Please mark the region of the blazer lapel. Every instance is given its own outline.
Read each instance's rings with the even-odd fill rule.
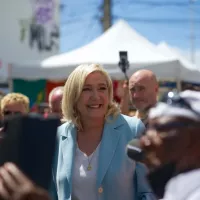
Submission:
[[[61,134],[61,148],[63,159],[62,174],[65,174],[70,185],[70,191],[71,189],[72,175],[72,171],[74,163],[75,152],[76,146],[76,128],[71,124],[70,126],[66,127],[65,131]]]
[[[124,123],[120,123],[120,121],[117,117],[114,122],[110,121],[106,122],[104,126],[103,138],[102,139],[100,148],[99,159],[99,163],[97,179],[97,187],[100,187],[104,177],[108,169],[116,150],[121,133],[121,132],[117,130],[117,127],[122,125]]]

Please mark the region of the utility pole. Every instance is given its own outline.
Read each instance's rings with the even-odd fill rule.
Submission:
[[[102,20],[102,24],[104,32],[111,27],[111,0],[104,0],[103,9],[104,12]]]
[[[192,63],[195,63],[196,52],[195,43],[196,45],[195,29],[194,14],[194,7],[193,7],[195,0],[190,0],[190,55]]]

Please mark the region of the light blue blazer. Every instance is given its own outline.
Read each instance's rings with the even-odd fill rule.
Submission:
[[[103,134],[100,148],[97,174],[96,189],[99,200],[146,200],[153,199],[151,191],[145,179],[145,168],[138,163],[137,164],[128,158],[125,151],[127,143],[132,139],[140,136],[140,135],[145,129],[143,124],[138,118],[125,116],[121,114],[114,119],[110,118],[105,122]],[[71,200],[72,188],[72,177],[76,145],[76,128],[72,123],[66,122],[58,128],[57,148],[56,149],[55,161],[53,165],[53,183],[50,192],[54,200]]]

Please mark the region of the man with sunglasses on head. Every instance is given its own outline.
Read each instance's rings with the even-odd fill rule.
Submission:
[[[30,105],[29,99],[28,97],[20,93],[10,93],[6,95],[1,99],[1,113],[4,120],[7,117],[14,115],[27,114],[29,111],[29,103]]]
[[[152,187],[159,198],[164,198],[164,200],[200,200],[200,92],[190,91],[186,91],[178,94],[177,93],[169,92],[155,107],[150,110],[149,117],[149,125],[146,134],[138,141],[132,141],[128,146],[130,151],[135,149],[139,154],[132,154],[132,158],[136,160],[144,163],[149,167],[150,171],[148,178]],[[142,149],[139,152],[138,149]]]

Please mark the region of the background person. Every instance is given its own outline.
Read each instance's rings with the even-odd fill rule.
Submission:
[[[63,95],[63,91],[64,87],[60,86],[61,87],[57,87],[52,90],[49,95],[49,102],[50,112],[55,114],[59,116],[61,120],[62,116],[62,112],[61,105]]]
[[[27,114],[29,111],[30,102],[28,97],[20,93],[10,93],[6,95],[1,99],[1,112],[3,119],[8,116],[19,114]]]
[[[200,200],[200,148],[199,150],[200,142],[200,92],[188,91],[177,94],[171,92],[154,108],[151,109],[149,115],[149,125],[145,136],[141,139],[140,144],[146,155],[144,161],[151,171],[149,178],[151,185],[158,197],[162,198],[164,194],[164,200]]]
[[[155,74],[152,71],[144,69],[142,70],[136,71],[131,77],[129,80],[128,86],[127,88],[127,83],[124,84],[124,96],[122,100],[122,103],[121,107],[126,109],[122,109],[122,113],[126,112],[127,114],[127,105],[129,105],[129,103],[130,99],[132,104],[136,109],[136,111],[135,116],[139,118],[145,123],[146,123],[147,115],[149,108],[153,107],[157,102],[157,98],[159,87]]]

